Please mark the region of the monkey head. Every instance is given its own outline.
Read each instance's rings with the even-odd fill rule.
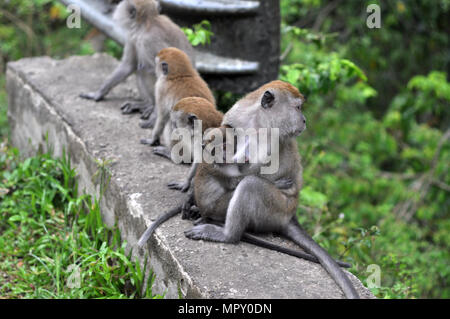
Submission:
[[[210,102],[204,98],[198,97],[189,97],[181,99],[176,105],[174,105],[170,113],[170,116],[173,129],[178,128],[185,128],[194,129],[194,120],[202,120],[202,133],[204,133],[206,129],[213,127],[218,127],[223,117],[221,113],[215,109],[215,106]]]
[[[119,22],[121,26],[128,30],[134,29],[140,26],[146,26],[150,23],[151,19],[159,14],[159,2],[154,0],[122,0],[117,7],[114,13],[113,18],[115,21]]]
[[[194,67],[193,67],[189,58],[186,53],[179,49],[172,47],[162,49],[155,58],[156,71],[156,75],[158,79],[165,76],[168,80],[186,76],[192,76],[196,74]]]
[[[234,128],[242,128],[244,129],[253,128],[257,129],[262,128],[278,128],[280,138],[297,136],[306,129],[306,120],[302,112],[302,107],[305,101],[305,97],[299,92],[297,88],[290,84],[282,81],[277,80],[268,83],[239,100],[224,116],[222,125],[227,125]]]

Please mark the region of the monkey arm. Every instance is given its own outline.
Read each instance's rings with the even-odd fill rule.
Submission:
[[[164,110],[160,110],[160,108],[158,108],[158,113],[156,122],[155,127],[152,132],[152,136],[150,140],[147,139],[141,140],[141,143],[146,144],[153,146],[157,145],[159,142],[161,134],[162,134],[166,124],[168,123],[170,113],[168,111]]]
[[[136,70],[136,53],[133,45],[127,43],[125,47],[123,56],[121,62],[111,75],[107,79],[102,85],[100,89],[96,92],[84,93],[80,94],[80,97],[97,101],[101,100],[108,94],[110,90],[123,81]]]
[[[168,188],[171,189],[180,190],[181,192],[185,192],[190,188],[192,180],[194,177],[196,173],[199,163],[192,163],[191,166],[190,170],[186,179],[184,182],[177,182],[173,181],[168,183]]]

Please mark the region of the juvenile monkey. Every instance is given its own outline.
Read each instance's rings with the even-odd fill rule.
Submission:
[[[164,140],[170,147],[158,146],[153,149],[153,153],[167,158],[176,163],[180,162],[172,156],[182,156],[181,151],[191,155],[188,161],[191,165],[191,169],[185,182],[172,182],[168,184],[170,189],[176,189],[185,192],[190,188],[191,181],[194,176],[198,163],[194,163],[194,125],[195,121],[201,121],[202,134],[210,128],[219,127],[224,115],[217,110],[211,102],[201,97],[189,97],[181,99],[170,111],[170,120],[171,130],[164,130]],[[170,134],[176,129],[185,129],[185,133],[190,133],[184,138],[172,140]],[[172,154],[172,148],[177,147],[179,154]]]
[[[142,139],[140,143],[154,146],[160,143],[160,138],[167,125],[169,125],[170,113],[173,106],[184,97],[200,97],[205,99],[215,105],[215,99],[207,84],[201,77],[195,69],[186,53],[176,48],[171,47],[163,49],[159,52],[155,59],[157,80],[155,86],[156,108],[156,123],[153,129],[151,139]],[[151,123],[152,117],[149,121]]]
[[[138,102],[128,101],[121,106],[122,113],[127,114],[137,111],[144,112],[142,118],[148,118],[152,112],[154,107],[154,86],[156,81],[155,74],[155,57],[160,50],[167,47],[177,47],[184,51],[194,63],[194,52],[192,47],[182,30],[166,16],[159,14],[158,2],[154,0],[123,0],[117,7],[114,13],[113,17],[127,32],[123,55],[120,63],[111,75],[107,78],[98,91],[80,94],[82,98],[90,99],[96,101],[100,101],[117,85],[122,82],[132,73],[136,72],[138,90],[142,101]]]
[[[241,164],[239,170],[243,174],[238,180],[224,169],[227,165],[222,166],[202,164],[198,168],[194,181],[195,202],[202,218],[225,223],[223,227],[213,224],[200,224],[185,232],[188,238],[227,243],[238,243],[242,238],[246,231],[278,233],[290,239],[311,254],[316,257],[343,291],[347,298],[360,298],[350,280],[326,251],[321,247],[302,229],[297,220],[296,214],[298,203],[298,196],[302,183],[302,168],[295,138],[306,128],[306,120],[302,113],[302,106],[305,100],[298,90],[290,84],[280,81],[273,81],[246,96],[235,104],[224,116],[223,125],[232,128],[279,129],[279,168],[274,174],[261,174],[259,168],[263,165],[253,164]],[[286,189],[278,189],[274,182],[281,179],[292,180],[292,185]]]

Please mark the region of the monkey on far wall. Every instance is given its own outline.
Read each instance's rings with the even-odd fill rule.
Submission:
[[[160,139],[166,126],[170,126],[169,120],[171,110],[176,103],[186,97],[200,97],[205,99],[215,106],[215,99],[207,84],[201,77],[195,69],[186,53],[176,48],[171,47],[161,50],[155,58],[157,80],[155,86],[156,108],[156,113],[150,117],[148,126],[152,126],[156,115],[156,122],[152,131],[152,137],[149,139],[141,139],[141,143],[153,146],[160,144]]]
[[[131,101],[124,103],[121,107],[122,113],[126,114],[131,113],[136,111],[143,112],[142,118],[147,119],[153,111],[154,107],[155,63],[155,57],[160,50],[169,47],[176,47],[184,51],[188,55],[191,62],[194,63],[194,52],[192,47],[182,30],[166,16],[159,14],[159,5],[157,1],[153,0],[123,0],[117,7],[114,13],[113,17],[127,32],[127,37],[121,62],[111,75],[106,79],[98,91],[80,94],[80,97],[97,101],[101,100],[117,85],[122,82],[132,73],[136,73],[138,90],[142,101],[140,102]]]

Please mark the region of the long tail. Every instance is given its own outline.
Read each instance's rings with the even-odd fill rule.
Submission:
[[[166,213],[158,217],[144,233],[141,237],[138,242],[138,247],[142,248],[156,229],[156,228],[169,219],[175,216],[180,213],[182,209],[182,205],[172,209]]]
[[[296,257],[311,261],[311,262],[320,263],[319,259],[313,255],[296,250],[284,247],[270,242],[249,234],[248,233],[244,233],[241,239],[241,241],[249,243],[260,247],[265,248],[283,253]],[[342,267],[349,268],[352,266],[347,263],[340,261],[336,261],[337,264]]]
[[[288,225],[283,234],[292,240],[308,252],[317,257],[321,264],[326,270],[342,290],[347,298],[352,299],[359,299],[359,296],[351,281],[334,260],[328,253],[328,252],[316,243],[301,227],[295,217],[294,217]]]

